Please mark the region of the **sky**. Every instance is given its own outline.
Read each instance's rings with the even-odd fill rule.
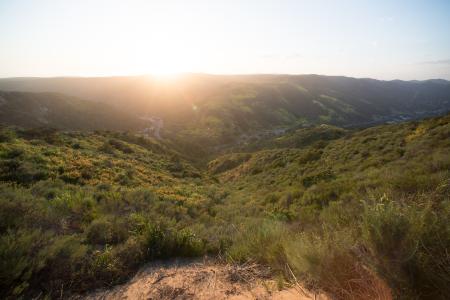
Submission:
[[[444,0],[313,0],[183,0],[125,0],[121,1],[105,0],[0,0],[0,77],[45,76],[99,76],[153,74],[167,74],[183,72],[194,72],[220,74],[244,74],[267,73],[342,75],[356,77],[367,77],[386,80],[399,79],[405,80],[439,78],[450,79],[450,0]]]

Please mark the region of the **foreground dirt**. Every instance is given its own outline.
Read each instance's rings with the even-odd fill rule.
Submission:
[[[286,300],[295,299],[305,300],[309,299],[322,300],[328,299],[323,295],[318,295],[308,292],[298,285],[296,285],[279,290],[275,281],[269,278],[268,273],[256,265],[249,264],[241,266],[233,266],[204,261],[174,261],[163,263],[155,263],[144,268],[131,280],[127,283],[110,290],[98,291],[83,298],[92,300],[103,299],[107,300],[124,299],[212,299],[271,299]]]

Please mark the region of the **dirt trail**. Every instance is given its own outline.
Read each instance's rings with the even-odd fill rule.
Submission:
[[[162,118],[156,117],[142,117],[139,119],[147,121],[151,124],[151,126],[146,128],[141,132],[145,135],[149,136],[153,134],[156,139],[161,140],[161,136],[160,133],[164,126],[164,123]]]
[[[323,295],[317,295],[304,291],[298,287],[291,287],[278,291],[276,282],[268,277],[264,270],[255,265],[234,266],[200,261],[174,261],[163,263],[155,263],[144,268],[131,280],[125,284],[109,290],[96,292],[85,297],[86,300],[135,299],[212,299],[216,300],[225,299],[266,299],[289,300],[293,299],[302,300],[312,299],[321,300],[328,299]]]

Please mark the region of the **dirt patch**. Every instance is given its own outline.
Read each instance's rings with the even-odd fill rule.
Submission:
[[[161,299],[246,299],[269,299],[288,300],[292,299],[303,300],[309,299],[324,300],[328,299],[323,295],[315,295],[304,290],[298,286],[290,287],[279,290],[275,281],[270,278],[268,271],[254,264],[250,264],[238,266],[217,263],[209,261],[194,261],[178,260],[176,261],[154,263],[145,267],[131,280],[127,283],[110,290],[99,291],[81,298],[91,300],[140,299],[152,300]]]

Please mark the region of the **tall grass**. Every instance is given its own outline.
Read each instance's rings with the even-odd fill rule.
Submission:
[[[254,260],[271,267],[288,278],[300,279],[312,288],[322,289],[336,299],[389,299],[393,297],[401,299],[447,299],[450,294],[450,256],[448,250],[450,246],[450,201],[440,201],[442,195],[428,194],[401,199],[391,200],[385,196],[375,200],[365,201],[359,210],[353,211],[353,219],[346,218],[347,224],[337,222],[332,214],[323,213],[316,221],[316,226],[312,226],[307,230],[298,230],[299,226],[290,225],[277,221],[261,220],[252,222],[239,228],[233,244],[227,253],[231,260],[243,261]],[[336,211],[331,206],[329,210]]]
[[[446,299],[450,294],[450,250],[450,203],[447,198],[444,202],[433,201],[433,195],[429,194],[426,199],[407,199],[392,201],[387,199],[365,206],[362,226],[362,239],[369,252],[366,258],[367,263],[373,267],[379,275],[387,281],[394,288],[397,297],[408,299]]]

